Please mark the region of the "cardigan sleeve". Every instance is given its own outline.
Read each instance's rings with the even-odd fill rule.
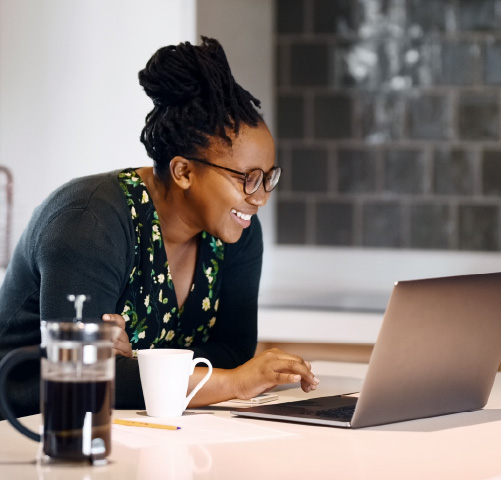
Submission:
[[[225,263],[220,294],[220,303],[215,326],[207,343],[196,347],[189,347],[194,351],[196,356],[202,356],[209,359],[215,368],[234,368],[244,363],[253,357],[257,344],[257,319],[259,286],[262,266],[263,247],[262,232],[259,220],[255,215],[249,228],[244,231],[239,241],[234,244],[227,244],[225,252]]]
[[[111,235],[105,225],[100,225],[100,219],[90,212],[76,212],[72,211],[61,215],[45,233],[45,239],[39,247],[41,278],[47,280],[41,284],[42,318],[57,318],[62,315],[68,306],[73,307],[65,298],[67,293],[82,293],[90,296],[89,302],[84,304],[84,316],[99,319],[105,313],[116,312],[116,305],[128,280],[132,264],[127,252],[133,252],[133,247],[124,241],[125,235]],[[115,408],[144,408],[137,360],[116,356]],[[73,232],[69,235],[61,235],[60,231],[66,229]],[[66,304],[63,309],[60,304]]]
[[[84,317],[100,319],[103,314],[115,312],[117,301],[132,269],[134,236],[133,228],[122,212],[127,212],[125,201],[109,192],[110,188],[107,183],[106,196],[100,195],[94,200],[91,190],[76,206],[61,196],[54,197],[37,210],[16,247],[0,291],[0,357],[19,346],[40,344],[40,320],[72,319],[75,314],[74,306],[67,299],[67,294],[86,294],[91,298],[84,305]],[[38,412],[40,408],[40,368],[37,361],[15,368],[8,379],[9,398],[17,415],[26,415]]]
[[[134,249],[127,242],[124,235],[109,230],[118,227],[104,224],[99,216],[86,209],[71,210],[62,211],[49,223],[41,234],[36,244],[35,253],[40,279],[40,315],[42,320],[73,318],[75,313],[74,306],[67,299],[68,294],[84,294],[90,297],[84,304],[83,312],[85,317],[100,319],[104,313],[115,312],[116,304],[127,281],[132,262],[128,253]]]

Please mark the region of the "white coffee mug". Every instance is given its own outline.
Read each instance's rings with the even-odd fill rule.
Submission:
[[[178,349],[146,349],[137,352],[143,394],[145,402],[147,415],[157,417],[177,417],[182,415],[188,404],[194,396],[209,379],[212,373],[212,366],[209,360],[202,358],[193,358],[194,352],[190,350]],[[199,362],[208,365],[208,372],[187,397],[189,378],[193,373],[195,367]]]

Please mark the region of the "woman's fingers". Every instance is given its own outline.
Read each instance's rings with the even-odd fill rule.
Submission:
[[[301,382],[301,386],[304,391],[308,391],[315,390],[319,382],[319,381],[311,371],[311,365],[306,366],[303,362],[287,360],[278,360],[273,366],[274,371],[281,373],[276,377],[277,381],[277,384],[284,384]]]
[[[128,336],[125,330],[125,321],[121,315],[115,314],[105,314],[102,318],[104,321],[113,322],[120,328],[120,332],[114,343],[114,355],[121,355],[132,358],[133,357],[131,344],[130,344]]]
[[[125,328],[125,321],[123,317],[121,315],[117,314],[104,314],[101,318],[105,321],[111,321],[115,322],[123,331]]]
[[[316,389],[316,385],[318,385],[319,381],[311,371],[311,364],[300,357],[282,351],[278,349],[272,349],[262,353],[271,357],[270,361],[273,361],[273,370],[279,372],[289,372],[300,376],[298,377],[289,376],[285,382],[281,381],[280,384],[287,383],[296,383],[300,381],[303,390],[308,391]],[[282,380],[286,377],[277,377]],[[304,390],[309,386],[308,390]]]
[[[261,353],[243,365],[233,371],[234,389],[237,398],[245,399],[250,398],[280,385],[295,383],[301,382],[301,387],[306,393],[316,389],[319,381],[311,371],[311,365],[300,357],[282,351],[278,349],[272,349]]]

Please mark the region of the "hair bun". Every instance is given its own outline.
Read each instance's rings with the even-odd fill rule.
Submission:
[[[202,76],[196,50],[190,43],[186,42],[176,46],[161,47],[151,58],[144,69],[139,72],[139,81],[145,92],[152,100],[155,105],[165,107],[182,105],[201,95],[203,88],[202,84],[204,80]]]

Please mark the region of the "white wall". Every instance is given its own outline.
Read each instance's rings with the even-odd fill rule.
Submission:
[[[33,209],[56,187],[73,177],[128,166],[151,164],[139,139],[145,116],[152,105],[137,82],[137,73],[159,47],[187,40],[195,41],[195,0],[0,0],[0,163],[12,169],[15,183],[14,198],[15,210],[14,243],[27,222]]]

